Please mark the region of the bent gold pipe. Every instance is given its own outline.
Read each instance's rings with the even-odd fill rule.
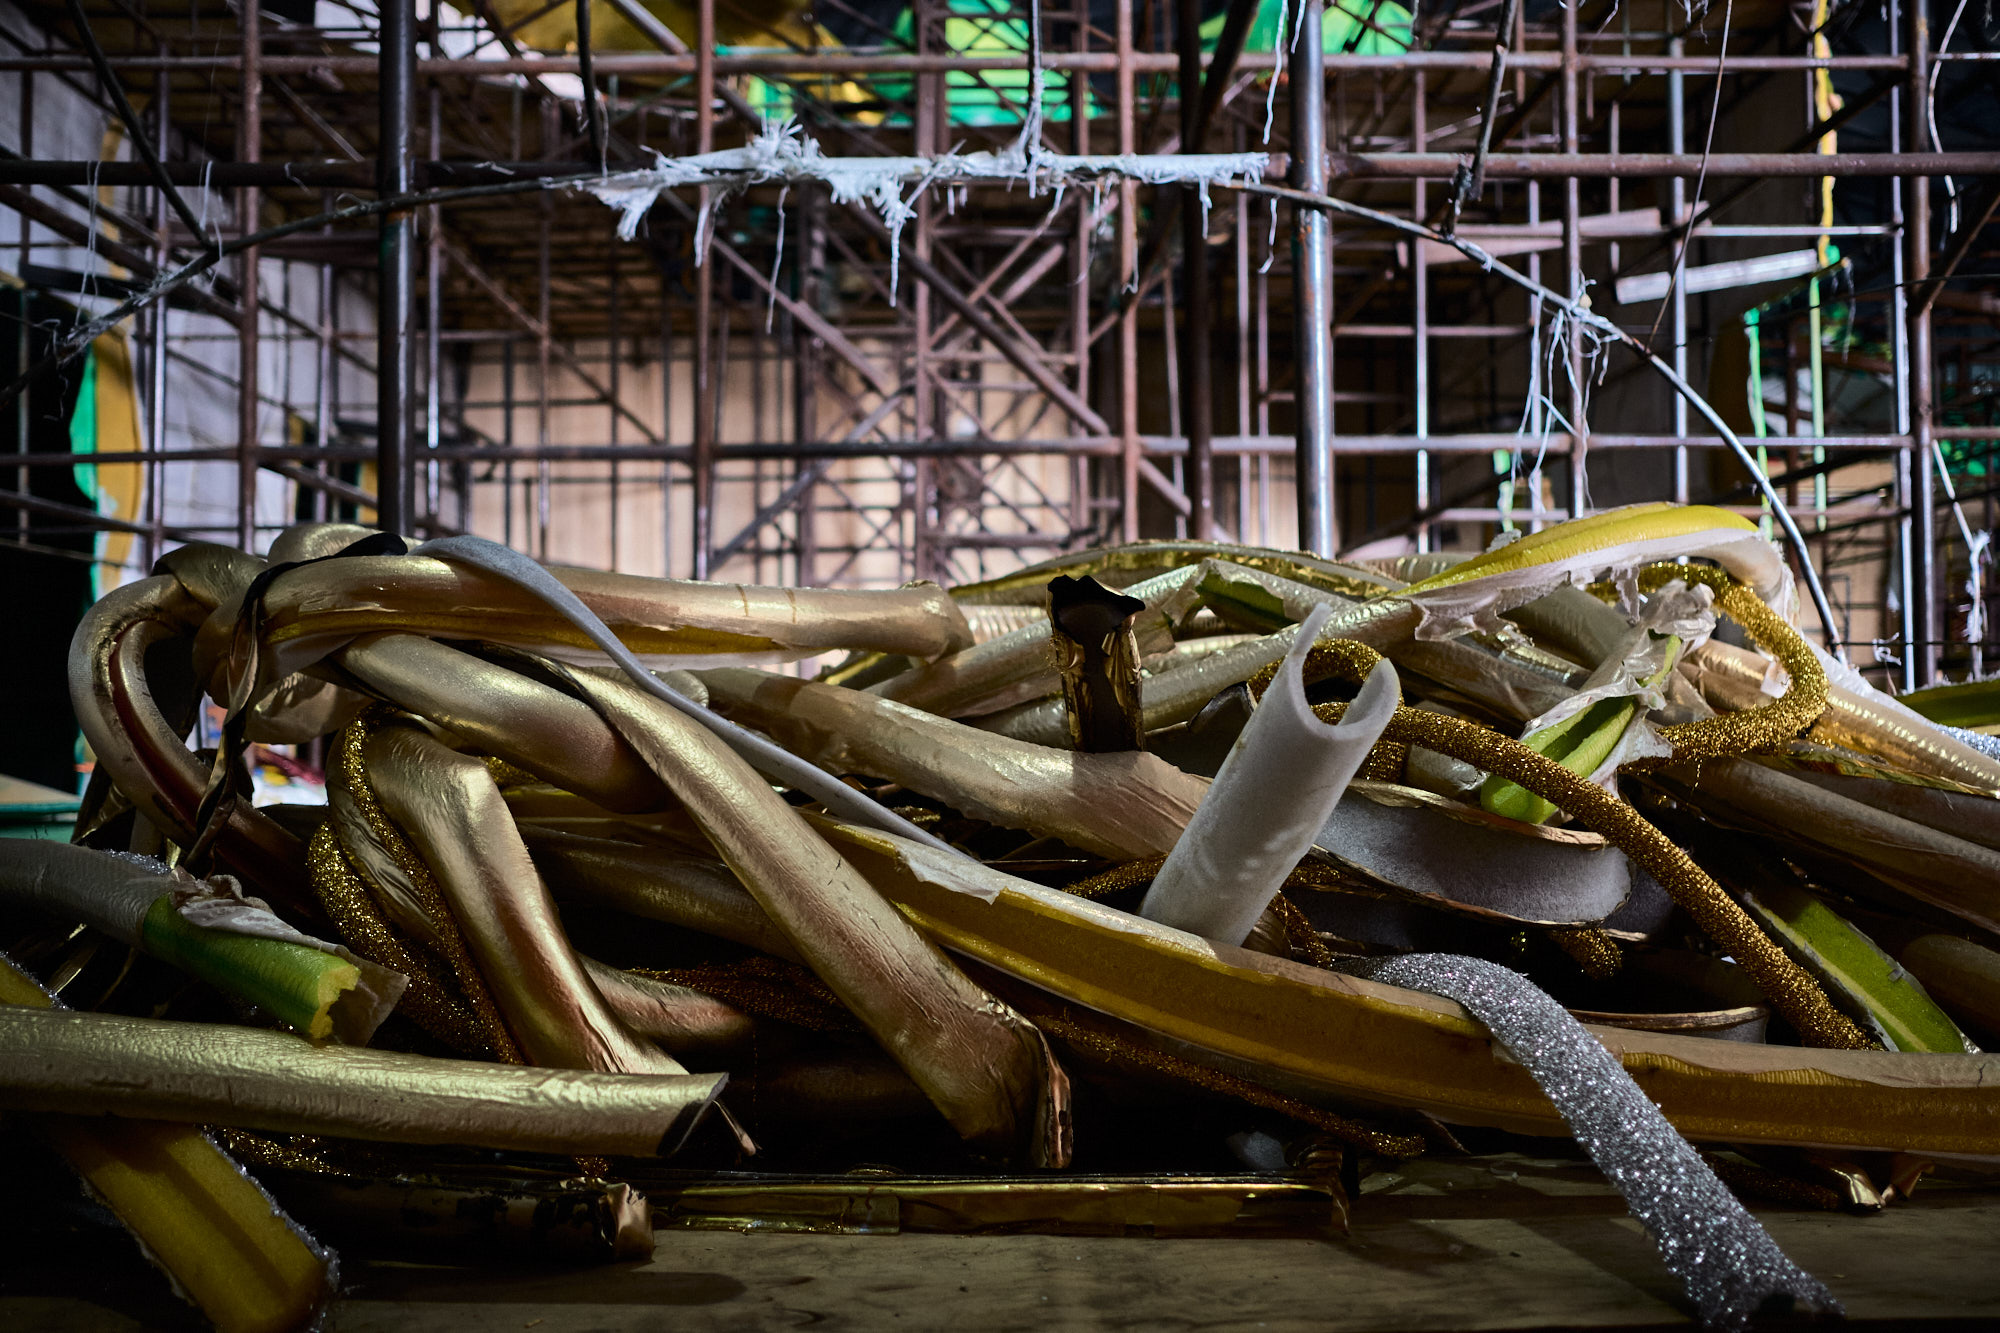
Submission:
[[[773,588],[667,580],[574,569],[551,569],[633,652],[668,665],[705,659],[785,661],[837,649],[878,651],[928,659],[971,645],[971,633],[955,604],[935,585],[883,591]],[[518,585],[477,569],[425,556],[378,556],[329,561],[297,568],[274,581],[264,595],[264,636],[283,664],[311,658],[331,644],[364,634],[391,631],[517,644],[598,661],[597,650],[583,633]],[[221,664],[241,609],[241,593],[218,604],[202,627],[197,660]]]
[[[1892,766],[1917,775],[1944,779],[1988,792],[2000,791],[2000,764],[1921,721],[1902,717],[1894,710],[1830,680],[1826,708],[1807,734],[1813,740],[1873,756]],[[1759,707],[1772,701],[1762,688],[1770,664],[1764,657],[1749,650],[1712,640],[1684,659],[1681,669],[1713,707],[1734,711]]]
[[[543,877],[560,896],[717,936],[790,961],[804,961],[785,934],[777,928],[728,865],[711,859],[686,856],[622,841],[529,827],[521,832]]]
[[[139,581],[108,594],[87,611],[73,638],[69,660],[69,693],[81,730],[118,790],[170,838],[186,847],[195,837],[194,821],[209,775],[158,709],[146,674],[145,659],[150,647],[174,636],[186,596],[172,578],[159,577]],[[227,812],[225,830],[214,846],[219,863],[261,895],[313,920],[320,912],[297,888],[303,881],[303,847],[296,837],[250,806],[238,801]]]
[[[835,825],[828,834],[879,888],[943,945],[1077,1004],[1120,1018],[1273,1086],[1346,1102],[1416,1108],[1451,1123],[1492,1126],[1535,1135],[1568,1136],[1568,1127],[1522,1066],[1502,1054],[1485,1028],[1450,1001],[1219,944],[973,863],[947,864],[937,853],[871,830]],[[1918,1055],[1757,1045],[1593,1027],[1591,1031],[1614,1053],[1682,1133],[1693,1139],[2000,1156],[2000,1056]]]
[[[362,745],[367,779],[384,809],[432,871],[508,1029],[531,1065],[670,1075],[685,1072],[671,1057],[629,1031],[610,1010],[568,943],[556,913],[485,763],[458,753],[414,726],[392,725],[373,732]]]
[[[631,813],[659,810],[670,801],[658,779],[588,705],[519,672],[414,634],[385,634],[358,639],[332,656],[335,662],[367,688],[405,711],[422,716],[472,749],[495,756],[611,811]]]
[[[743,1044],[754,1035],[754,1022],[743,1012],[700,991],[627,972],[579,954],[583,968],[611,1011],[633,1032],[655,1042],[676,1055],[704,1055],[725,1051]]]
[[[985,821],[1059,838],[1087,851],[1122,861],[1162,854],[1171,849],[1207,790],[1207,781],[1182,772],[1156,756],[1136,751],[1084,754],[999,736],[857,691],[741,668],[718,668],[701,673],[715,707],[734,720],[763,730],[795,753],[829,769],[889,779]]]
[[[634,1075],[497,1065],[356,1047],[315,1047],[287,1034],[237,1027],[0,1006],[0,1105],[8,1109],[116,1116],[413,1144],[447,1144],[531,1152],[651,1156],[672,1152],[707,1112],[726,1081],[725,1074]]]
[[[1067,1083],[1037,1029],[964,976],[820,837],[745,761],[704,726],[623,682],[574,672],[572,678],[653,767],[706,832],[720,854],[816,973],[914,1080],[964,1139],[977,1150],[1059,1165],[1068,1161]]]

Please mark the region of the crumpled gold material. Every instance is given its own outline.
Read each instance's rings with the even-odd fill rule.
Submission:
[[[391,725],[374,730],[362,746],[367,780],[383,807],[430,869],[507,1026],[529,1063],[551,1067],[654,1074],[682,1074],[683,1068],[656,1046],[630,1032],[607,1006],[567,941],[552,900],[536,871],[496,785],[482,761],[459,754],[415,726]]]
[[[921,1087],[968,1144],[983,1152],[1060,1165],[1068,1160],[1067,1081],[1035,1027],[972,983],[843,860],[810,825],[712,731],[622,681],[572,672],[571,679],[638,751],[705,830],[718,851],[809,965]]]
[[[978,819],[1058,838],[1101,856],[1122,860],[1169,852],[1206,791],[1208,781],[1181,772],[1160,758],[1141,752],[1083,754],[1000,737],[860,692],[751,670],[726,668],[702,672],[714,707],[734,720],[767,732],[789,749],[833,771],[859,773],[896,781]]]
[[[1530,1134],[1568,1136],[1567,1126],[1521,1066],[1499,1056],[1488,1033],[1454,1002],[1172,932],[1083,899],[972,865],[980,894],[956,882],[936,853],[870,830],[841,825],[832,833],[856,864],[936,940],[1053,995],[1143,1027],[1208,1062],[1294,1096],[1416,1108],[1449,1123],[1490,1125]],[[1592,1028],[1684,1135],[1706,1141],[1820,1144],[2000,1157],[2000,1055],[1907,1057],[1873,1050],[1816,1050]]]

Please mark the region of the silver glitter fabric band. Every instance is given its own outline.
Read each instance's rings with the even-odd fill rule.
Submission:
[[[1792,1263],[1672,1126],[1607,1049],[1555,1001],[1521,974],[1485,960],[1429,953],[1347,965],[1359,975],[1388,984],[1429,992],[1457,1001],[1478,1018],[1530,1073],[1567,1121],[1599,1170],[1622,1192],[1630,1210],[1653,1237],[1668,1268],[1682,1280],[1705,1326],[1738,1330],[1759,1314],[1842,1313],[1838,1302],[1824,1285]]]
[[[1938,730],[1990,758],[2000,760],[2000,738],[1972,730],[1940,724],[1935,724]]]

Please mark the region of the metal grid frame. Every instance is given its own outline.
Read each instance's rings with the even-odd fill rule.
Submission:
[[[1702,476],[1717,447],[1675,402],[1651,429],[1589,430],[1586,348],[1550,340],[1548,312],[1415,246],[1287,207],[1288,247],[1262,201],[1219,191],[1212,211],[1129,181],[1061,202],[981,189],[960,210],[926,193],[903,240],[894,306],[882,228],[814,190],[755,191],[720,215],[768,220],[717,235],[706,264],[689,264],[688,232],[706,197],[663,199],[638,245],[620,246],[595,202],[551,193],[385,214],[372,236],[328,232],[246,252],[225,279],[138,318],[151,441],[161,441],[177,374],[229,378],[197,350],[226,340],[259,374],[230,443],[99,457],[148,467],[153,508],[138,529],[144,557],[201,536],[256,547],[260,475],[292,481],[321,518],[372,507],[386,526],[433,534],[472,527],[540,554],[703,577],[805,582],[965,579],[1088,542],[1213,531],[1336,553],[1375,538],[1464,539],[1505,519],[1533,525],[1589,509],[1593,454],[1668,460],[1663,498],[1755,502]],[[1288,179],[1426,222],[1440,218],[1481,128],[1480,99],[1505,50],[1483,192],[1463,201],[1466,234],[1532,244],[1523,267],[1581,298],[1589,273],[1635,272],[1663,248],[1833,235],[1890,252],[1886,290],[1868,295],[1889,343],[1890,428],[1812,434],[1789,387],[1771,460],[1822,569],[1834,572],[1904,688],[1981,659],[1956,633],[1966,551],[1945,554],[1953,516],[1938,491],[1939,375],[1964,394],[2000,356],[1990,295],[1947,285],[1990,223],[2000,151],[1939,152],[1924,115],[1936,65],[1984,70],[1992,52],[1935,52],[1924,0],[1891,0],[1884,51],[1829,54],[1779,6],[1744,6],[1721,56],[1712,41],[1718,15],[1599,1],[1493,29],[1496,5],[1466,4],[1417,20],[1404,55],[1320,54],[1318,7],[1307,5],[1274,127]],[[526,52],[483,0],[454,32],[400,0],[359,32],[312,30],[198,5],[170,16],[113,0],[88,16],[178,188],[203,191],[231,227],[318,212],[343,196],[579,172],[592,150],[553,78],[580,74],[584,53]],[[951,51],[946,0],[914,0],[911,49],[716,50],[717,0],[699,0],[693,42],[639,22],[659,50],[590,52],[614,162],[701,152],[745,133],[744,79],[780,86],[829,153],[926,152],[1002,143],[1013,128],[970,130],[950,118],[955,91],[1010,97],[991,76],[1028,61]],[[1041,11],[1047,75],[1095,113],[1045,126],[1052,148],[1132,153],[1257,146],[1270,53],[1188,60],[1194,0],[1109,5],[1110,24],[1084,1]],[[40,249],[86,250],[143,281],[198,246],[143,162],[36,160],[32,105],[41,79],[108,102],[67,21],[43,14],[44,46],[0,51],[0,72],[19,76],[19,153],[0,161],[0,205],[21,217],[23,275]],[[1717,215],[1765,182],[1833,177],[1885,181],[1888,215],[1870,224],[1730,223]],[[1806,88],[1806,112],[1783,151],[1697,151],[1690,87],[1726,97],[1720,116],[1786,82]],[[234,524],[166,525],[157,503],[170,468],[234,465]],[[37,523],[92,527],[109,521],[33,499],[25,469],[72,465],[69,454],[12,458],[17,542]],[[589,487],[606,516],[600,557],[551,532],[560,487]],[[1677,370],[1715,324],[1681,283],[1658,316]],[[1886,105],[1895,152],[1826,154],[1821,138]],[[1551,420],[1530,439],[1507,427],[1532,363],[1563,385],[1542,395]],[[637,495],[659,508],[657,560],[636,561],[620,522]],[[1843,109],[1814,121],[1819,72],[1870,81]],[[1661,220],[1607,238],[1598,221],[1648,190]],[[827,90],[866,77],[892,120],[874,125]],[[1957,229],[1936,225],[1936,178],[1957,177]],[[1174,216],[1204,230],[1203,265],[1175,240]],[[1783,369],[1822,348],[1786,325]],[[1531,452],[1541,467],[1502,479],[1489,460]],[[747,414],[722,412],[731,376],[750,379]],[[462,34],[506,53],[500,60],[450,54]],[[1995,488],[1965,498],[1990,531]],[[365,299],[374,327],[343,328],[342,313]],[[1175,93],[1202,76],[1212,113]],[[2000,440],[1990,417],[1951,438]],[[646,344],[644,386],[623,351]],[[342,366],[374,391],[342,394]]]

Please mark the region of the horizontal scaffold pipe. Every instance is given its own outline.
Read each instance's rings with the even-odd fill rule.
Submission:
[[[1116,435],[982,441],[832,442],[727,443],[716,446],[719,464],[742,461],[1039,455],[1118,455],[1122,446]],[[416,451],[420,462],[688,462],[693,455],[690,446],[592,443],[446,446]],[[1572,436],[1560,432],[1528,436],[1496,432],[1421,436],[1410,434],[1336,435],[1334,451],[1347,454],[1488,453],[1497,450],[1541,450],[1560,455],[1572,447]],[[1895,433],[1827,436],[1769,437],[1769,443],[1789,449],[1867,452],[1909,447],[1912,437]],[[1586,438],[1590,449],[1726,448],[1727,442],[1716,436],[1592,433]],[[259,447],[258,458],[267,464],[371,461],[376,456],[371,446],[337,445],[324,448],[305,446]],[[232,461],[240,455],[232,448],[112,452],[88,455],[89,463],[105,465],[126,463]],[[1296,446],[1291,436],[1216,435],[1213,447],[1224,454],[1290,454]],[[79,455],[52,451],[6,457],[9,467],[76,466]],[[1140,436],[1139,445],[1147,455],[1170,456],[1185,452],[1185,439],[1177,436]],[[2000,439],[2000,427],[1952,427],[1953,439]],[[0,508],[9,503],[0,491]]]
[[[984,56],[938,53],[837,54],[775,51],[716,56],[716,75],[858,75],[1027,69],[1027,55]],[[1409,71],[1489,70],[1493,58],[1490,50],[1412,52],[1390,55],[1326,54],[1326,73],[1389,73]],[[579,74],[580,60],[574,55],[553,55],[500,58],[430,58],[415,62],[419,77]],[[1864,54],[1822,57],[1775,55],[1730,56],[1730,73],[1815,70],[1905,71],[1909,62],[1904,55]],[[683,77],[695,73],[696,56],[638,52],[593,53],[594,74],[598,77]],[[1677,70],[1713,73],[1713,57],[1634,54],[1579,54],[1577,69],[1607,73],[1641,73]],[[375,56],[265,56],[260,63],[266,76],[376,75],[380,64]],[[235,70],[240,58],[229,55],[112,57],[111,68],[130,72],[204,73]],[[1114,52],[1046,52],[1042,64],[1051,72],[1112,73],[1122,66]],[[0,58],[0,72],[90,72],[93,66],[80,55],[15,56]],[[1508,55],[1508,70],[1544,71],[1561,69],[1560,51],[1525,51]],[[1137,73],[1178,73],[1177,53],[1132,53],[1131,68]],[[1244,54],[1238,68],[1249,73],[1274,68],[1272,54]]]
[[[1705,159],[1708,177],[1922,177],[2000,175],[2000,152],[1816,154],[1803,153],[1716,153]],[[170,162],[163,165],[174,184],[220,188],[373,190],[373,162],[365,162],[209,163]],[[1550,154],[1495,154],[1487,160],[1488,179],[1699,177],[1705,168],[1701,154]],[[94,187],[150,186],[153,178],[144,164],[121,162],[0,160],[0,185]],[[1464,157],[1458,153],[1329,153],[1329,176],[1334,179],[1451,179]],[[415,164],[415,177],[423,189],[547,177],[574,178],[576,162],[508,163],[441,161]],[[1268,175],[1283,174],[1289,159],[1282,153],[1272,154]]]

